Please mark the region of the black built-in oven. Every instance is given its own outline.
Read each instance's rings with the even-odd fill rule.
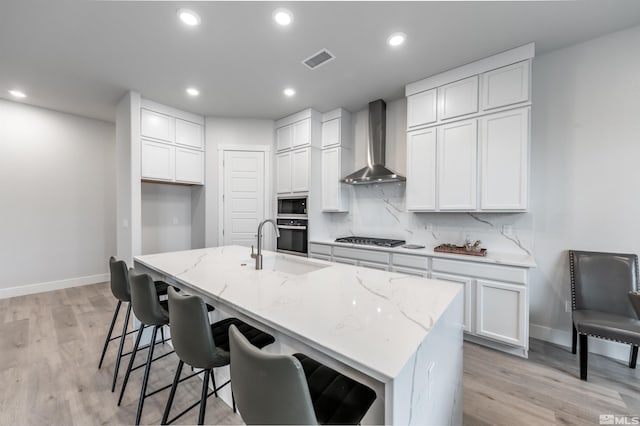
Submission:
[[[307,218],[307,197],[278,197],[277,216],[280,217],[292,217]]]
[[[308,240],[308,220],[299,218],[278,218],[277,220],[278,228],[280,236],[277,240],[277,251],[295,255],[306,256],[308,252],[307,248]]]

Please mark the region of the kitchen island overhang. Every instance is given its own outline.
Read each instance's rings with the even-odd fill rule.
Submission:
[[[264,251],[264,270],[256,270],[248,248],[235,245],[211,248],[140,256],[134,258],[136,267],[200,296],[217,308],[218,313],[237,316],[275,334],[277,343],[264,350],[281,353],[302,352],[372,387],[377,392],[377,399],[363,423],[412,424],[460,424],[462,418],[462,289],[458,284],[286,255]]]

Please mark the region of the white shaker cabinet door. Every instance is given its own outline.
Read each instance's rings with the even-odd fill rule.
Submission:
[[[309,176],[310,154],[310,148],[306,148],[304,149],[292,151],[292,158],[291,162],[292,166],[291,181],[291,188],[292,192],[305,192],[309,191]]]
[[[185,148],[176,147],[175,154],[175,180],[180,182],[200,184],[204,184],[204,152]]]
[[[525,61],[493,70],[482,74],[482,91],[481,102],[483,110],[487,110],[527,101],[529,100],[530,61]]]
[[[430,128],[425,130],[420,130],[408,133],[407,140],[407,171],[406,196],[407,210],[412,211],[428,211],[436,209],[436,169],[437,165],[436,156],[436,128]]]
[[[437,89],[433,89],[412,95],[407,98],[407,126],[409,129],[429,124],[435,122],[437,118],[437,101]]]
[[[145,109],[141,109],[141,136],[165,141],[170,142],[174,142],[174,118],[169,116]]]
[[[169,145],[146,140],[141,140],[141,176],[143,179],[166,180],[173,180],[173,175],[174,153],[175,148]]]
[[[287,125],[276,130],[276,137],[277,151],[285,150],[291,148],[292,144],[292,125]]]
[[[529,108],[524,108],[496,114],[483,117],[480,121],[480,148],[481,152],[480,189],[481,197],[480,208],[484,210],[523,210],[527,208],[528,200],[529,124]]]
[[[341,118],[337,118],[322,123],[322,133],[321,140],[322,148],[324,148],[341,144]]]
[[[432,279],[457,283],[463,285],[464,289],[464,309],[463,330],[470,333],[474,333],[475,332],[473,324],[473,294],[473,279],[471,278],[453,275],[437,273],[430,274]]]
[[[340,181],[341,165],[341,148],[330,148],[322,151],[322,156],[321,160],[322,166],[322,172],[321,176],[322,180],[322,211],[339,211],[343,207],[341,201],[341,185]]]
[[[445,85],[438,88],[438,96],[439,110],[438,115],[440,120],[446,120],[478,112],[478,76],[474,76]]]
[[[292,152],[284,152],[276,155],[276,193],[281,194],[291,193],[292,189],[291,185],[292,177]]]
[[[527,347],[528,332],[525,326],[528,320],[526,302],[526,286],[486,280],[477,280],[476,307],[476,333],[481,336],[517,346]]]
[[[293,148],[309,145],[311,142],[311,136],[310,119],[307,118],[301,121],[297,122],[293,124],[293,135],[292,144]]]
[[[199,124],[179,119],[176,119],[175,124],[175,135],[176,143],[182,145],[198,149],[203,149],[203,135],[202,126]]]
[[[476,210],[477,204],[477,120],[471,120],[444,125],[438,128],[437,142],[438,162],[438,206],[440,210]]]

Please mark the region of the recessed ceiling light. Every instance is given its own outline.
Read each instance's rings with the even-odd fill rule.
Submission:
[[[387,42],[390,46],[395,47],[400,45],[404,43],[406,39],[406,34],[405,34],[401,32],[397,32],[392,34],[388,37]]]
[[[273,18],[276,22],[277,23],[282,26],[286,26],[292,23],[293,21],[293,15],[288,9],[280,8],[274,11],[272,15]]]
[[[179,18],[185,25],[192,26],[196,26],[200,24],[201,20],[198,14],[191,10],[187,9],[179,9],[177,13]]]
[[[193,87],[190,87],[186,89],[186,93],[191,96],[194,97],[198,96],[200,92],[199,91],[199,90]]]
[[[283,91],[283,94],[284,92],[285,96],[290,97],[294,96],[296,92],[295,91],[293,88],[285,88]]]
[[[9,93],[13,96],[17,98],[26,98],[27,95],[23,92],[18,90],[9,90]]]

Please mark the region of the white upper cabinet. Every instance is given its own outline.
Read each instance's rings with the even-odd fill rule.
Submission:
[[[173,183],[204,185],[205,158],[204,149],[204,118],[146,100],[142,101],[140,131],[141,137],[141,179],[175,182]]]
[[[347,165],[352,163],[351,151],[347,149],[339,147],[335,147],[322,150],[321,165],[322,163],[322,205],[322,211],[329,212],[344,212],[348,211],[349,198],[346,186],[340,182],[348,166]]]
[[[407,211],[452,211],[520,212],[528,210],[531,85],[531,61],[535,52],[535,43],[531,43],[410,83],[404,88],[407,99]],[[435,151],[437,157],[435,179],[426,165]],[[420,129],[437,129],[433,139]],[[429,138],[429,145],[423,142]]]
[[[321,114],[312,109],[307,109],[276,121],[276,148],[277,152],[276,159],[276,190],[277,194],[309,193],[309,198],[315,197],[320,198],[320,157],[319,149],[321,142]],[[312,161],[315,166],[313,172],[316,178],[313,186],[310,179],[312,171]],[[318,187],[312,191],[311,186]]]
[[[204,184],[204,152],[186,148],[175,147],[175,181],[177,182],[199,184]]]
[[[529,120],[529,108],[521,108],[514,110],[485,116],[480,119],[480,140],[481,162],[480,168],[481,194],[481,210],[523,210],[527,208],[528,194]]]
[[[321,211],[326,212],[347,212],[349,208],[349,186],[339,182],[345,175],[353,171],[353,160],[352,153],[353,139],[351,135],[351,114],[341,107],[323,114],[321,145],[322,149],[321,158]]]
[[[292,144],[293,148],[296,148],[309,145],[311,144],[311,134],[310,119],[307,118],[301,121],[297,122],[293,124],[293,131]]]
[[[305,192],[309,191],[309,182],[310,160],[310,148],[306,148],[292,151],[291,170],[292,168],[291,179],[291,192]]]
[[[276,192],[279,194],[286,194],[292,192],[292,184],[291,186],[292,178],[292,152],[287,152],[276,154]]]
[[[412,95],[407,98],[407,126],[409,129],[433,123],[435,123],[437,119],[437,89],[433,89]]]
[[[204,145],[203,140],[203,130],[201,125],[196,123],[175,118],[175,142],[178,144],[198,149],[203,149]]]
[[[529,79],[530,69],[530,61],[529,60],[496,69],[482,74],[482,91],[481,102],[483,111],[528,101],[530,89]]]
[[[428,128],[407,133],[407,171],[406,194],[406,202],[407,210],[412,211],[431,211],[436,209],[436,173],[437,167],[436,152],[436,128]]]
[[[341,118],[336,118],[322,123],[322,130],[321,145],[323,149],[329,147],[340,145],[341,141]]]
[[[467,78],[439,87],[437,93],[439,105],[438,117],[442,120],[446,120],[478,112],[478,75]]]
[[[438,162],[437,166],[438,172],[438,206],[440,210],[475,210],[477,206],[477,120],[471,120],[443,125],[438,128],[437,140]]]
[[[292,138],[293,130],[291,125],[287,125],[276,130],[276,137],[277,151],[280,151],[290,149],[292,146]]]
[[[142,139],[141,144],[141,177],[144,179],[172,181],[174,177],[173,169],[175,148],[170,145]]]
[[[174,142],[174,121],[172,117],[159,113],[145,109],[141,109],[141,136],[169,142]]]

